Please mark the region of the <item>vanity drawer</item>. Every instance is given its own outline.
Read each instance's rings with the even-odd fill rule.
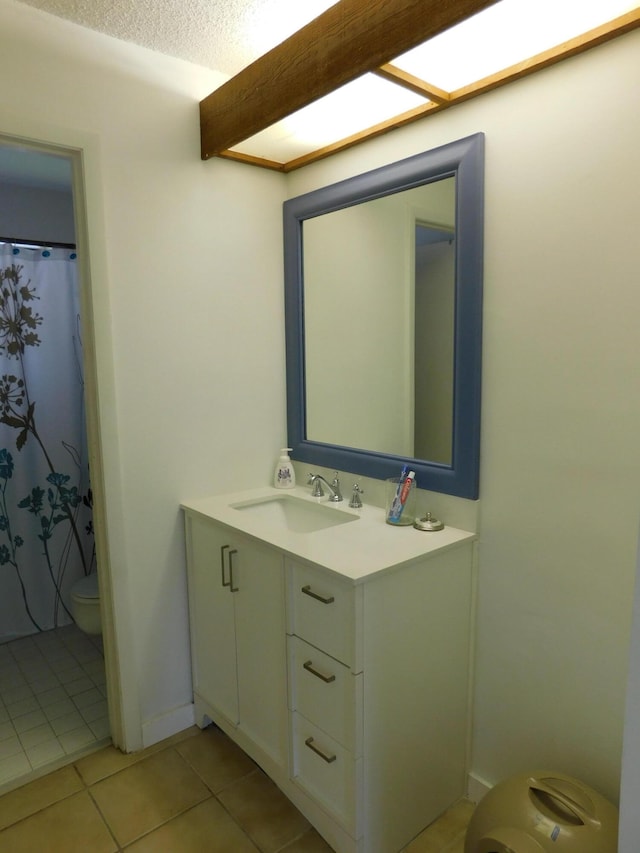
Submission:
[[[328,810],[337,821],[354,837],[358,838],[357,801],[357,792],[361,790],[362,759],[355,759],[351,753],[300,714],[294,712],[291,716],[293,735],[293,777],[296,783]]]
[[[289,624],[290,632],[305,640],[356,671],[358,666],[355,644],[355,594],[353,586],[343,582],[331,575],[309,567],[293,564],[290,567],[290,591]]]
[[[362,674],[354,675],[349,668],[295,636],[288,638],[289,662],[290,710],[299,712],[343,746],[358,756],[361,751],[362,711]]]

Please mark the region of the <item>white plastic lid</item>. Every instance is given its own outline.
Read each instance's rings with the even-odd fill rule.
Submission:
[[[72,594],[82,598],[91,599],[99,598],[98,577],[96,572],[95,572],[82,578],[73,585]]]

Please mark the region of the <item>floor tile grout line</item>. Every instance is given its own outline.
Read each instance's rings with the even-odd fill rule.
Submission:
[[[57,804],[69,799],[83,791],[79,790],[78,791],[74,791],[54,801],[43,806],[0,829],[0,842],[4,832],[30,819]],[[76,773],[80,778],[80,782],[83,783],[80,775],[76,769]],[[1,797],[6,795],[0,795]]]
[[[237,818],[219,798],[216,793],[209,788],[212,796],[242,833],[260,853],[263,853],[262,849],[258,843],[247,830],[239,821]],[[246,779],[250,774],[246,774],[239,779]],[[221,791],[225,790],[230,786],[225,786]],[[255,773],[255,770],[250,772]]]
[[[300,834],[293,838],[287,841],[273,853],[282,853],[290,846],[304,838],[305,835],[309,833],[310,829],[314,828],[310,825],[300,833]]]
[[[103,652],[92,638],[83,634],[73,625],[66,625],[43,633],[15,639],[0,645],[0,649],[6,649],[2,661],[10,660],[19,673],[25,688],[30,693],[26,700],[35,702],[37,706],[22,714],[10,716],[9,708],[17,702],[7,704],[0,689],[0,706],[6,710],[14,734],[8,736],[17,738],[20,749],[5,759],[12,759],[15,767],[21,761],[21,767],[0,781],[0,787],[24,777],[26,784],[30,775],[41,771],[48,763],[52,763],[91,743],[99,743],[107,734],[99,729],[99,720],[107,718],[109,713],[88,722],[83,713],[89,706],[78,707],[75,698],[95,688],[106,702],[101,678],[99,683],[83,667],[101,659],[104,667]],[[73,682],[62,682],[60,675],[67,669],[56,672],[51,666],[51,678],[56,680],[56,684],[47,689],[61,689],[73,708],[82,720],[81,724],[66,732],[56,733],[45,707],[38,697],[48,691],[34,692],[33,685],[38,683],[38,679],[28,679],[36,667],[41,667],[44,661],[49,667],[49,662],[39,646],[48,642],[53,647],[64,648],[73,665],[90,684],[85,691],[70,694],[67,685]],[[60,751],[49,761],[33,763],[28,750],[33,750],[44,743],[55,744]],[[28,740],[27,732],[41,725],[48,725],[54,735],[30,747],[25,747],[22,735]],[[45,719],[20,732],[14,722],[27,714],[41,712]],[[73,732],[83,732],[91,736],[82,743],[73,740]],[[4,697],[11,693],[5,688]],[[25,761],[30,769],[25,771]]]
[[[93,794],[90,786],[86,786],[85,789],[102,821],[110,835],[116,845],[118,853],[125,849],[120,843],[114,833]]]
[[[209,795],[177,812],[167,819],[162,821],[156,826],[143,833],[120,847],[119,850],[123,850],[160,829],[162,827],[170,823],[174,820],[186,814],[203,803],[216,798],[211,791],[207,789]],[[116,843],[120,843],[115,839]],[[245,836],[248,833],[244,832]]]
[[[124,767],[118,769],[88,784],[83,779],[79,770],[75,768],[92,800],[101,818],[117,846],[119,853],[132,844],[149,835],[168,823],[191,810],[207,800],[214,799],[224,808],[210,787],[195,770],[187,759],[176,750],[176,744],[168,744],[167,746],[153,751],[143,756]],[[197,802],[191,804],[129,842],[125,846],[120,844],[94,796],[91,789],[102,782],[115,776],[148,759],[170,751],[175,752],[202,782],[208,794]],[[249,837],[243,829],[242,831]]]
[[[25,820],[81,792],[84,788],[87,792],[90,786],[86,783],[77,767],[77,762],[88,756],[83,755],[72,760],[68,763],[63,764],[52,770],[27,781],[25,785],[37,783],[41,779],[49,775],[70,767],[74,770],[76,776],[82,786],[82,789],[73,791],[37,809],[33,812],[5,827],[0,830],[0,837],[4,830]],[[20,786],[0,794],[0,800],[4,796],[11,794],[25,786]],[[105,744],[105,747],[109,745]]]
[[[245,780],[250,776],[258,772],[263,773],[265,772],[253,761],[254,767],[248,772],[234,779],[218,791],[214,791],[197,769],[191,762],[176,749],[177,743],[170,746],[176,751],[189,767],[202,782],[209,792],[211,796],[224,811],[238,828],[249,840],[258,851],[262,853],[258,843],[238,820],[234,814],[230,811],[218,795],[235,784]],[[196,804],[189,808],[194,808]],[[292,843],[291,839],[290,841],[286,843]]]
[[[219,799],[216,792],[206,782],[187,757],[179,752],[180,745],[188,741],[190,737],[185,737],[180,740],[175,740],[147,753],[141,760],[167,752],[178,753],[184,762],[201,781],[204,789],[201,794],[201,799],[178,811],[152,828],[123,845],[119,843],[106,818],[102,813],[92,791],[101,780],[115,776],[134,765],[128,765],[109,773],[105,777],[86,783],[78,767],[79,760],[73,763],[74,773],[79,785],[79,789],[64,797],[60,798],[59,802],[84,791],[88,793],[118,853],[125,853],[129,847],[175,820],[180,818],[204,803],[212,801],[217,802],[228,815],[256,851],[263,853],[265,849],[229,811]],[[451,837],[437,848],[442,853],[453,853],[465,833],[459,829],[455,837]],[[220,789],[219,793],[228,790],[231,785],[257,773],[265,773],[256,764],[249,773],[244,773]],[[309,826],[293,838],[289,839],[277,850],[281,853],[304,837],[311,830]],[[37,811],[42,811],[46,806]]]

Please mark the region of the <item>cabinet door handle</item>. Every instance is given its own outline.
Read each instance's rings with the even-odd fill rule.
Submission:
[[[229,551],[229,588],[232,593],[239,591],[239,586],[234,586],[233,573],[233,556],[238,553],[236,548]]]
[[[230,545],[223,545],[220,549],[221,573],[221,580],[222,586],[229,586],[230,582],[225,580],[225,551],[229,549]]]
[[[306,585],[301,588],[302,593],[311,597],[319,601],[324,604],[332,604],[335,600],[334,596],[330,596],[326,597],[319,594],[315,592],[311,589],[310,585]]]
[[[330,683],[335,681],[336,676],[333,674],[327,675],[314,668],[312,661],[309,660],[303,663],[303,668],[312,674],[326,683]]]
[[[326,762],[331,763],[336,760],[336,755],[327,753],[323,750],[315,745],[313,737],[310,737],[305,740],[305,745],[309,748]]]

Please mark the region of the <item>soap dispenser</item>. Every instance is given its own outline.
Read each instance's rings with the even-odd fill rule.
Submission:
[[[274,476],[274,487],[282,489],[289,489],[295,487],[295,472],[289,454],[292,448],[283,448],[280,452],[280,456],[276,465]]]

